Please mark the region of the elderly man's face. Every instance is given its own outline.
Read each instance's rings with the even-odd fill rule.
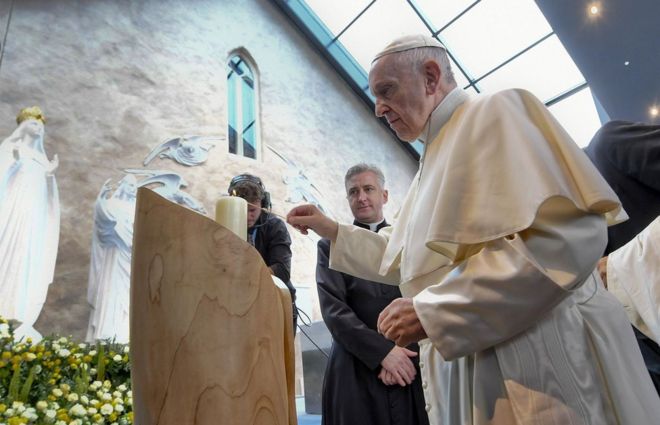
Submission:
[[[413,141],[420,135],[433,108],[427,93],[424,77],[420,71],[414,70],[412,66],[398,64],[396,60],[396,54],[389,54],[376,61],[369,74],[369,83],[372,94],[376,97],[375,115],[379,117],[385,116],[390,126],[401,140],[408,141]]]
[[[375,174],[369,170],[355,175],[349,179],[346,185],[347,195],[350,207],[355,219],[363,223],[376,223],[383,219],[382,209],[388,198],[388,192],[382,188]]]

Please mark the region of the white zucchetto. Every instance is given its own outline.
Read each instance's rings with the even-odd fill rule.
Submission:
[[[417,48],[430,47],[440,48],[446,50],[445,46],[436,39],[430,36],[418,34],[416,35],[409,35],[400,37],[394,40],[384,48],[381,52],[377,53],[372,61],[372,63],[383,56]]]

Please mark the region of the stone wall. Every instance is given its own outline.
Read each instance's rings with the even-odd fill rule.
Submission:
[[[167,138],[193,134],[225,137],[227,133],[226,64],[230,53],[240,48],[249,53],[257,66],[261,140],[261,159],[255,160],[229,155],[226,140],[216,146],[203,166],[189,168],[168,160],[155,159],[148,168],[173,170],[183,175],[189,184],[187,192],[202,201],[211,215],[216,198],[225,191],[231,176],[245,171],[260,175],[273,197],[274,213],[285,214],[291,207],[283,177],[288,171],[287,165],[271,148],[300,165],[311,182],[320,190],[326,204],[341,221],[351,220],[343,190],[343,174],[351,164],[367,160],[384,168],[391,196],[385,214],[392,218],[417,167],[415,162],[374,118],[372,113],[311,47],[274,5],[265,0],[151,0],[137,1],[119,0],[0,0],[0,37],[6,38],[0,70],[0,141],[14,131],[16,113],[25,106],[40,105],[47,117],[45,145],[48,155],[59,154],[60,166],[56,173],[62,209],[60,242],[55,278],[36,328],[44,334],[55,332],[84,339],[89,312],[86,296],[89,267],[93,204],[102,185],[109,177],[116,183],[124,168],[137,167],[154,146]],[[292,281],[298,286],[305,305],[314,306],[315,238],[294,234]],[[319,318],[317,307],[309,307],[314,317]]]

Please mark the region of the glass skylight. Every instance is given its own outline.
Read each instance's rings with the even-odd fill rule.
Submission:
[[[334,40],[324,45],[335,57],[337,51],[344,52],[348,59],[337,62],[353,64],[353,69],[346,73],[355,74],[355,67],[360,68],[358,81],[352,82],[360,88],[357,92],[364,99],[373,99],[367,94],[365,81],[373,56],[391,40],[401,35],[421,33],[435,36],[446,45],[452,57],[457,82],[461,88],[471,86],[478,92],[490,92],[516,87],[527,89],[548,105],[553,113],[580,146],[586,145],[600,126],[600,122],[593,99],[582,75],[533,0],[332,0],[289,0],[289,2],[302,3],[325,25]]]

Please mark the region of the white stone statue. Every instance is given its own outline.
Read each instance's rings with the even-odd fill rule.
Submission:
[[[184,188],[188,186],[188,184],[181,175],[173,171],[165,170],[135,169],[125,169],[124,172],[146,176],[144,179],[139,181],[139,187],[148,186],[154,191],[160,195],[172,201],[182,205],[195,211],[202,214],[206,214],[206,211],[201,202],[182,190]]]
[[[48,287],[53,280],[54,271],[58,248],[60,221],[60,208],[58,190],[54,172],[58,165],[57,154],[50,161],[46,156],[43,139],[45,119],[37,106],[21,110],[17,118],[18,128],[0,144],[0,315],[22,322],[15,332],[16,338],[29,337],[38,342],[42,336],[33,328],[47,296]]]
[[[94,212],[94,227],[92,239],[92,248],[87,299],[92,306],[87,335],[87,341],[114,338],[119,342],[126,343],[129,339],[129,316],[130,276],[133,226],[137,186],[135,175],[127,174],[120,181],[113,194],[109,179],[105,182],[96,200]]]
[[[105,182],[97,198],[94,213],[94,228],[92,241],[90,270],[88,286],[88,301],[92,307],[86,340],[90,341],[114,338],[118,342],[125,343],[129,341],[129,316],[130,282],[133,227],[137,187],[148,186],[164,197],[203,214],[205,210],[200,202],[180,189],[188,185],[179,174],[165,170],[126,169],[126,174],[120,181],[113,194],[109,179]],[[137,175],[146,176],[138,181]]]
[[[143,161],[143,165],[146,166],[157,156],[162,159],[169,158],[183,165],[190,166],[195,166],[200,165],[208,159],[208,151],[215,146],[215,142],[223,139],[222,137],[202,136],[182,136],[163,141],[151,151]]]

